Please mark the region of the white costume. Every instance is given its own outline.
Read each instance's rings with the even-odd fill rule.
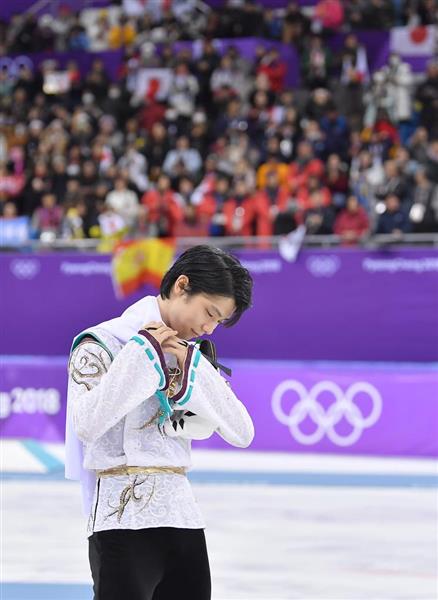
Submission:
[[[233,446],[246,447],[251,443],[254,433],[253,424],[244,406],[236,397],[229,386],[194,344],[189,345],[181,384],[172,398],[167,398],[169,379],[168,367],[176,366],[175,356],[163,354],[157,341],[147,333],[137,334],[147,322],[162,320],[157,299],[149,295],[127,309],[122,316],[86,330],[74,339],[69,365],[69,375],[66,440],[66,478],[82,480],[85,511],[89,515],[88,533],[110,529],[140,529],[152,527],[204,528],[204,522],[184,471],[190,468],[191,439],[204,439],[216,432]],[[123,466],[152,468],[149,472],[133,471],[128,474],[100,474],[95,472]]]

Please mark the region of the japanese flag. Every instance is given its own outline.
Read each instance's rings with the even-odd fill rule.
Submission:
[[[431,57],[434,55],[436,47],[436,38],[437,34],[435,25],[427,26],[401,27],[393,28],[390,32],[390,51],[398,54],[401,56],[416,56]]]

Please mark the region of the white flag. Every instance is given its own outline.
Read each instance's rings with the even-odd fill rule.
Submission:
[[[279,245],[279,251],[280,255],[285,261],[290,262],[295,262],[297,258],[299,252],[302,246],[306,233],[306,229],[305,225],[300,225],[297,229],[286,235],[280,240]]]
[[[434,55],[436,47],[437,28],[432,25],[427,26],[397,27],[390,30],[390,51],[398,54],[401,56],[418,56],[431,57]]]

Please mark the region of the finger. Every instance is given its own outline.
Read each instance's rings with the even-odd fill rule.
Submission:
[[[175,336],[175,330],[168,329],[167,331],[161,331],[159,335],[161,344],[167,340]]]
[[[162,341],[162,347],[165,348],[171,348],[176,349],[178,348],[178,344],[170,339],[169,339]]]

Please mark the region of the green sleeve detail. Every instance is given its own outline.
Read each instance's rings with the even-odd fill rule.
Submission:
[[[105,344],[97,335],[92,332],[89,332],[85,331],[77,336],[73,341],[72,348],[71,346],[70,355],[78,345],[82,342],[84,338],[89,337],[93,338],[93,339],[103,347],[109,355],[112,361],[114,357],[112,353]]]

